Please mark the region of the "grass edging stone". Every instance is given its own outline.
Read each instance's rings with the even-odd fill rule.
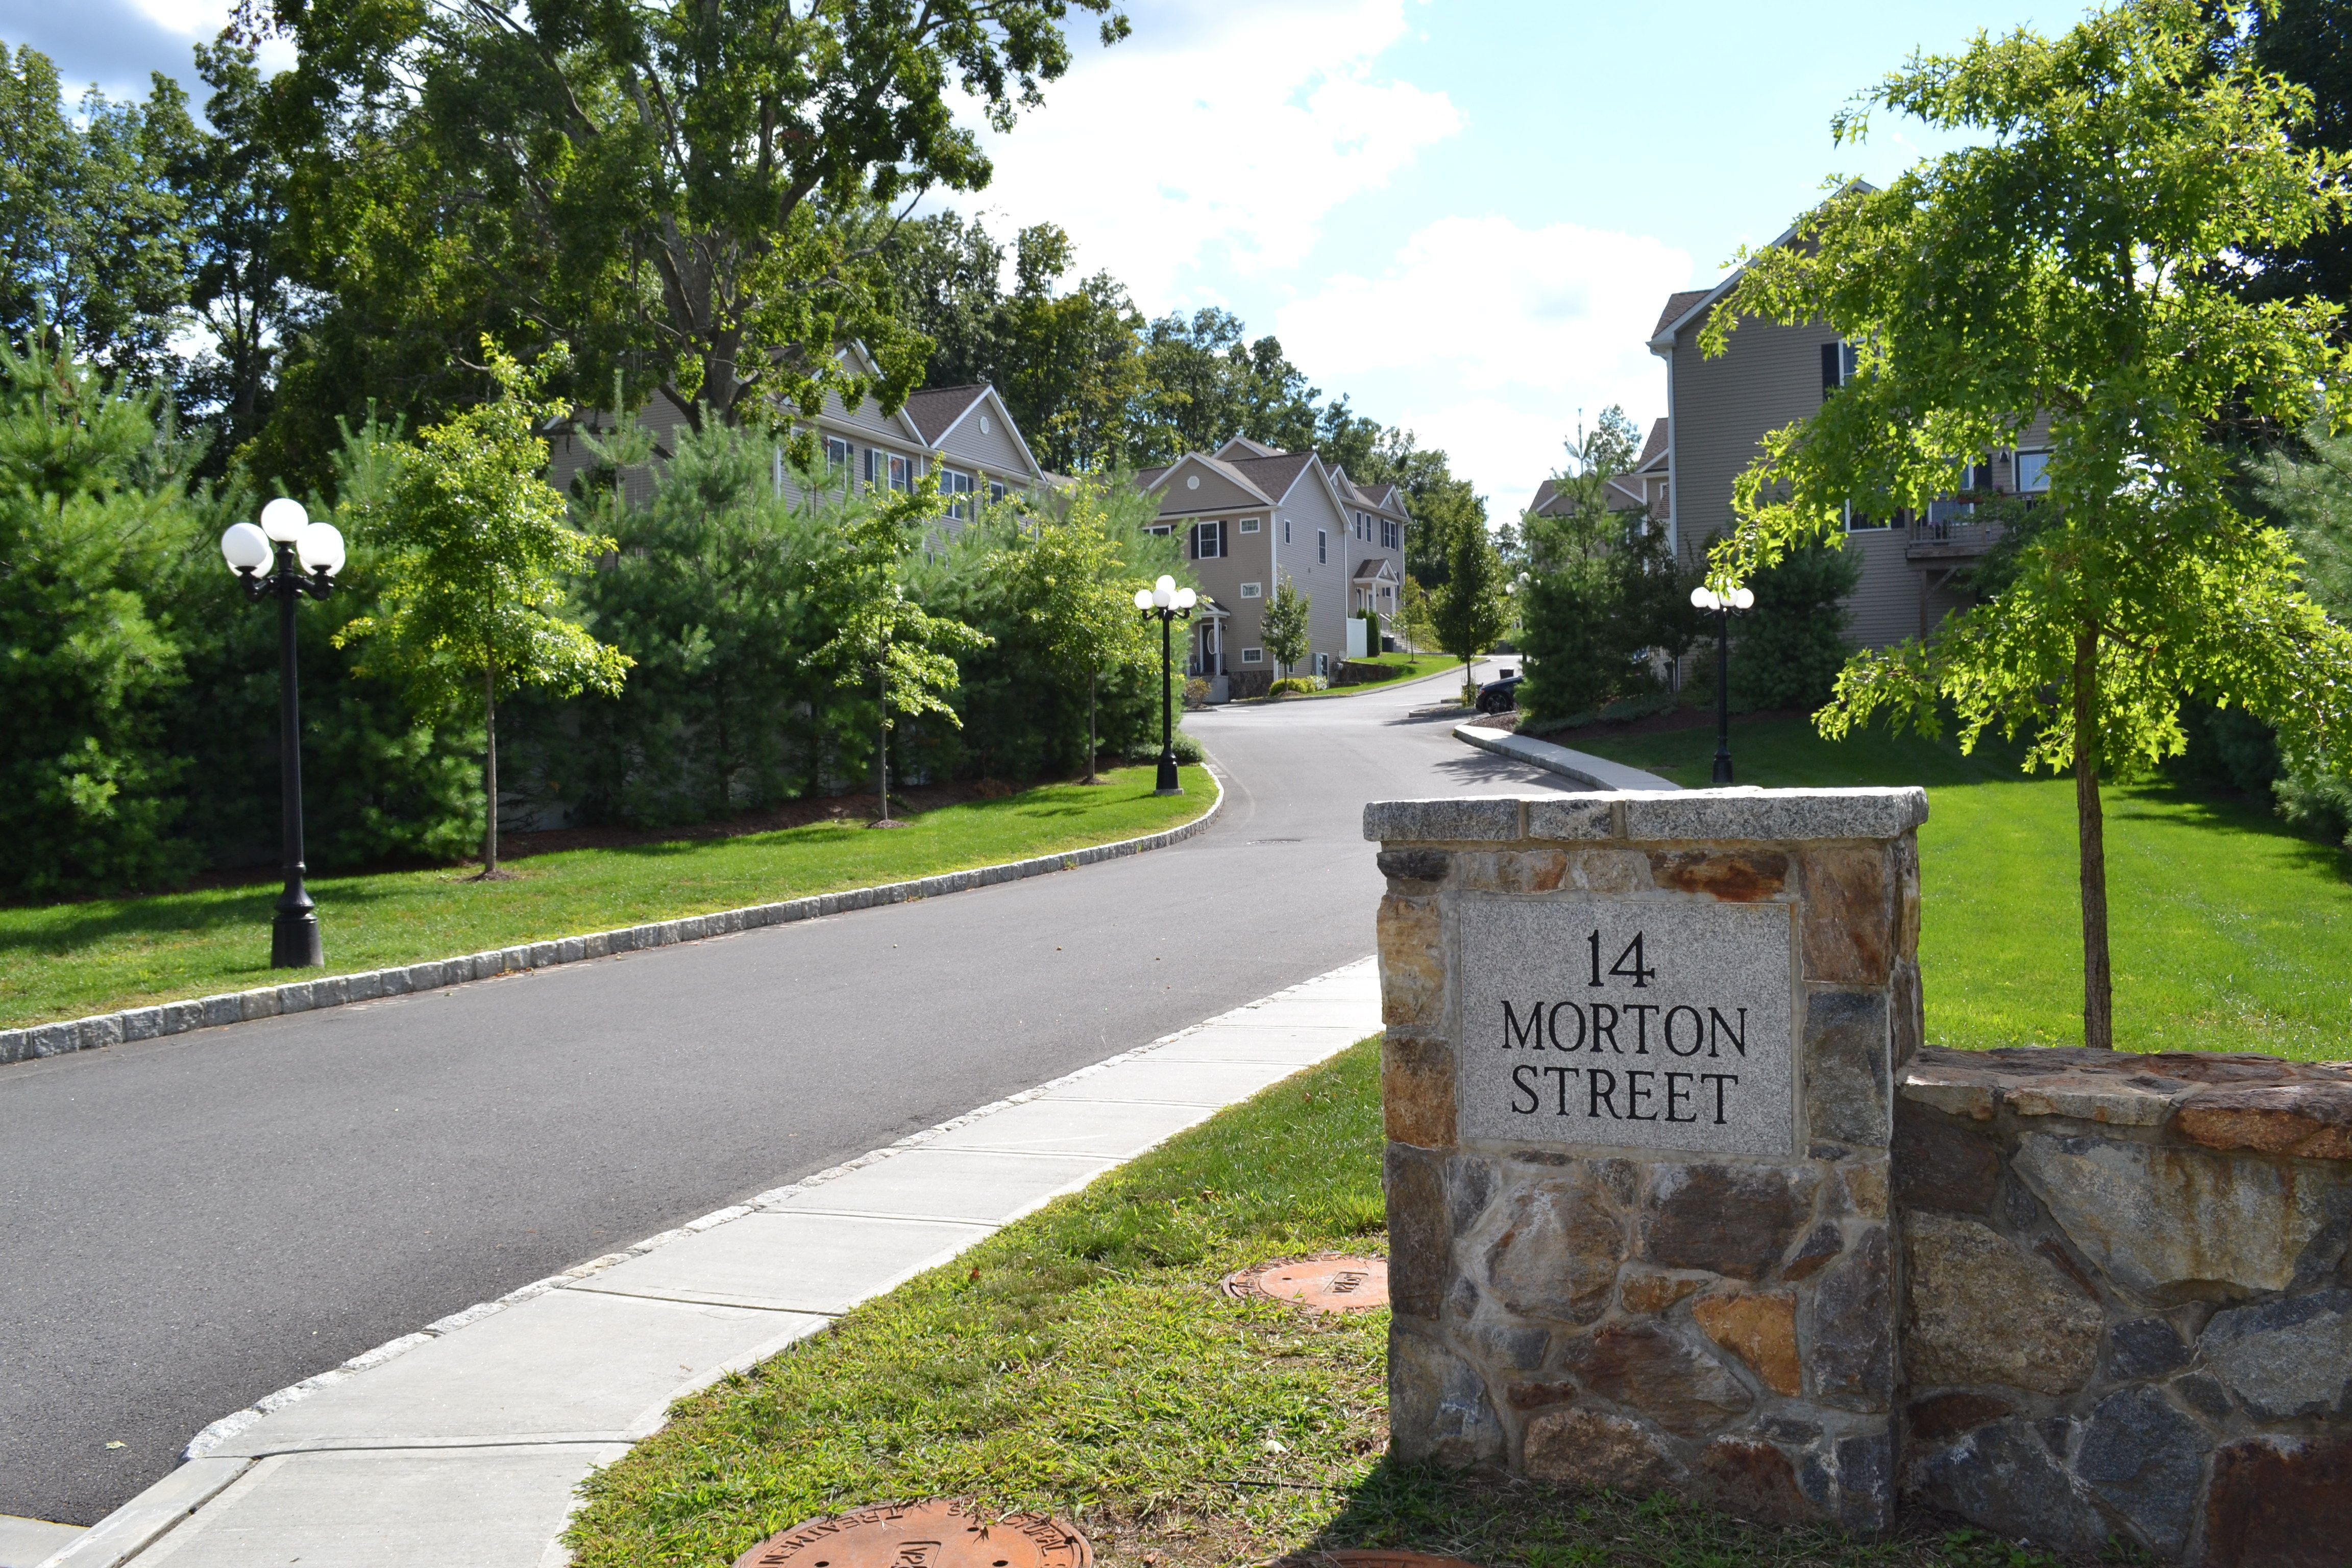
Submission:
[[[1887,1540],[1857,1540],[1828,1527],[1750,1524],[1675,1497],[1568,1491],[1510,1477],[1396,1463],[1386,1452],[1386,1310],[1326,1316],[1223,1295],[1216,1281],[1235,1268],[1335,1249],[1386,1252],[1378,1037],[1277,1083],[975,1244],[950,1262],[853,1309],[823,1332],[675,1403],[666,1426],[588,1479],[565,1538],[577,1568],[723,1568],[773,1531],[879,1501],[971,1494],[993,1510],[1050,1511],[1087,1533],[1100,1568],[1236,1568],[1339,1548],[1409,1549],[1509,1568],[2056,1568],[2053,1560],[1922,1516]]]
[[[0,1066],[244,1022],[434,990],[514,973],[636,952],[918,899],[926,899],[1065,870],[1168,847],[1202,832],[1220,813],[1225,793],[1213,770],[1207,770],[1217,792],[1206,810],[1188,821],[1156,833],[990,866],[497,949],[462,956],[154,1005],[0,1031]]]

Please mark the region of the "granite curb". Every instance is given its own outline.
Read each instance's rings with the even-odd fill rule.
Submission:
[[[207,1426],[188,1443],[179,1468],[108,1516],[87,1534],[44,1561],[38,1568],[110,1568],[133,1558],[215,1497],[268,1454],[215,1455],[217,1450],[266,1416],[457,1331],[548,1293],[578,1284],[622,1263],[752,1214],[786,1207],[795,1196],[925,1145],[977,1122],[1233,1022],[1252,1009],[1318,987],[1373,962],[1369,956],[990,1103],[807,1176],[685,1222],[632,1245],[459,1310],[269,1394]],[[672,1397],[682,1397],[712,1381],[708,1376],[687,1383]],[[1378,1029],[1376,1003],[1367,1027]]]
[[[1612,791],[1676,790],[1681,787],[1669,779],[1550,742],[1467,721],[1454,728],[1453,736],[1472,746],[1600,789]]]
[[[223,1026],[434,990],[510,973],[651,949],[1024,879],[1172,846],[1203,831],[1219,816],[1224,796],[1222,781],[1211,771],[1217,795],[1197,818],[1159,833],[982,868],[502,948],[453,958],[161,1004],[0,1031],[0,1066]]]

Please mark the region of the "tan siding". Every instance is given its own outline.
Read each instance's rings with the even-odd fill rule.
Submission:
[[[1265,503],[1238,485],[1212,470],[1198,466],[1172,473],[1160,486],[1160,514],[1164,519],[1213,514],[1244,508],[1265,510]],[[1188,488],[1188,479],[1196,477],[1202,481],[1197,489]]]
[[[1003,413],[984,403],[981,408],[966,415],[960,424],[947,433],[940,448],[947,460],[960,468],[970,468],[975,466],[996,476],[1024,479],[1032,476],[1030,468],[1021,458],[1020,449],[1010,437]],[[985,436],[979,430],[979,421],[985,416],[992,428]]]

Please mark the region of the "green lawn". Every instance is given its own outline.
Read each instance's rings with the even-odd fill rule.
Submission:
[[[1224,1298],[1213,1288],[1224,1272],[1264,1260],[1329,1250],[1384,1251],[1377,1045],[1370,1042],[1262,1094],[991,1238],[955,1262],[847,1314],[830,1331],[677,1405],[670,1426],[592,1480],[568,1538],[580,1568],[724,1567],[767,1535],[811,1518],[885,1500],[965,1493],[1004,1510],[1048,1510],[1085,1530],[1106,1568],[1204,1568],[1260,1563],[1297,1549],[1378,1546],[1457,1555],[1487,1568],[2014,1568],[2050,1561],[1972,1536],[1927,1535],[1865,1545],[1828,1531],[1752,1527],[1663,1496],[1644,1500],[1392,1465],[1385,1457],[1385,1310],[1329,1320]]]
[[[2294,836],[2254,802],[2209,801],[2160,784],[2105,790],[2117,1043],[2134,1049],[2256,1050],[2300,1059],[2352,1058],[2352,862],[2339,849]],[[2014,750],[1992,746],[1963,758],[1955,746],[1874,733],[1832,745],[1798,719],[1734,721],[1732,750],[1740,783],[1779,786],[1920,783],[1930,789],[1930,819],[1920,834],[1924,902],[1921,949],[1929,1042],[1959,1047],[2080,1043],[2081,950],[2073,781],[2019,773]],[[1716,732],[1707,728],[1603,739],[1568,734],[1561,742],[1699,786],[1707,784]]]
[[[898,831],[873,832],[857,823],[824,823],[768,833],[549,854],[509,862],[513,880],[472,882],[463,868],[323,879],[309,884],[320,910],[328,970],[271,973],[267,961],[277,883],[0,910],[0,1027],[245,988],[314,973],[351,973],[1003,862],[1159,831],[1196,816],[1216,797],[1216,785],[1202,767],[1184,768],[1185,796],[1157,798],[1150,765],[1108,771],[1107,785],[1056,784],[918,815]]]
[[[1402,684],[1458,667],[1460,662],[1442,654],[1384,653],[1351,662],[1361,664],[1378,664],[1396,669],[1398,674],[1387,679],[1310,693],[1287,693],[1278,698],[1246,700],[1288,701],[1346,698],[1394,688]]]

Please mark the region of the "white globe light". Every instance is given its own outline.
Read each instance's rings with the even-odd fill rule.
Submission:
[[[1196,591],[1189,587],[1180,590],[1175,595],[1174,607],[1181,610],[1189,610],[1196,605],[1198,596]]]
[[[340,531],[331,525],[321,522],[307,525],[297,542],[297,555],[306,569],[331,575],[341,571],[346,560],[345,545]]]
[[[1734,608],[1744,611],[1751,608],[1755,602],[1755,595],[1750,588],[1743,586],[1735,591],[1732,596],[1732,604]]]
[[[261,510],[260,530],[273,542],[289,544],[297,541],[309,521],[306,510],[299,502],[289,498],[278,498],[268,502]]]
[[[1173,594],[1176,584],[1172,575],[1163,574],[1157,578],[1154,586],[1155,594]]]
[[[1139,610],[1148,610],[1153,607],[1153,597],[1152,591],[1149,589],[1138,589],[1133,596],[1134,605]]]
[[[257,571],[267,566],[272,559],[273,551],[269,541],[261,529],[249,522],[237,522],[225,531],[220,542],[223,554],[231,570],[241,573]]]
[[[1693,589],[1690,597],[1693,606],[1706,610],[1710,610],[1717,607],[1716,596],[1710,589],[1703,584]]]
[[[1170,579],[1162,578],[1160,585],[1155,587],[1151,596],[1155,607],[1164,609],[1172,607],[1174,597],[1174,591],[1169,584]]]

